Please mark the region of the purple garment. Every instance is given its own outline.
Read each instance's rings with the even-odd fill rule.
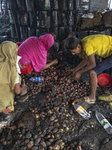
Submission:
[[[36,72],[40,72],[45,66],[47,62],[47,52],[54,43],[54,39],[52,35],[51,34],[48,34],[41,36],[38,38],[34,36],[30,37],[23,42],[18,48],[18,55],[22,57],[19,61],[24,65],[29,64],[27,63],[31,63],[33,68]]]

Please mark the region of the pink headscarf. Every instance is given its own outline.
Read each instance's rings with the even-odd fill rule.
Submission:
[[[18,55],[22,57],[20,60],[20,62],[24,65],[29,64],[27,63],[31,63],[33,67],[33,68],[36,72],[40,72],[45,66],[47,62],[47,52],[54,43],[54,39],[52,35],[51,34],[48,34],[41,36],[38,38],[34,36],[30,37],[23,42],[18,48]]]

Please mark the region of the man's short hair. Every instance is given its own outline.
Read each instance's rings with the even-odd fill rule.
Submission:
[[[79,44],[81,44],[81,41],[75,36],[71,36],[73,37],[68,38],[64,41],[65,49],[68,51],[75,49],[76,49]]]

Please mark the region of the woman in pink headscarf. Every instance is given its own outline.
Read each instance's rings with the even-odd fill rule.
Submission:
[[[28,74],[33,70],[37,71],[35,72],[40,72],[40,71],[58,63],[57,59],[56,61],[55,59],[53,62],[46,64],[47,62],[47,52],[51,47],[54,43],[54,39],[52,35],[50,34],[46,34],[42,36],[41,36],[38,38],[34,36],[30,37],[23,42],[18,48],[18,55],[22,57],[21,58],[19,61],[20,69],[21,69],[21,73],[26,74]]]

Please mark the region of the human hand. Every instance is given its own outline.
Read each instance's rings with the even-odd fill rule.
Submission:
[[[25,82],[25,81],[22,82],[24,83],[20,86],[24,89],[26,85]]]
[[[58,64],[58,60],[56,59],[53,61],[53,65],[57,65]]]
[[[78,72],[76,73],[75,74],[74,79],[77,81],[79,81],[81,74],[82,73]]]
[[[7,108],[3,111],[5,114],[8,114],[12,111],[8,108]]]

